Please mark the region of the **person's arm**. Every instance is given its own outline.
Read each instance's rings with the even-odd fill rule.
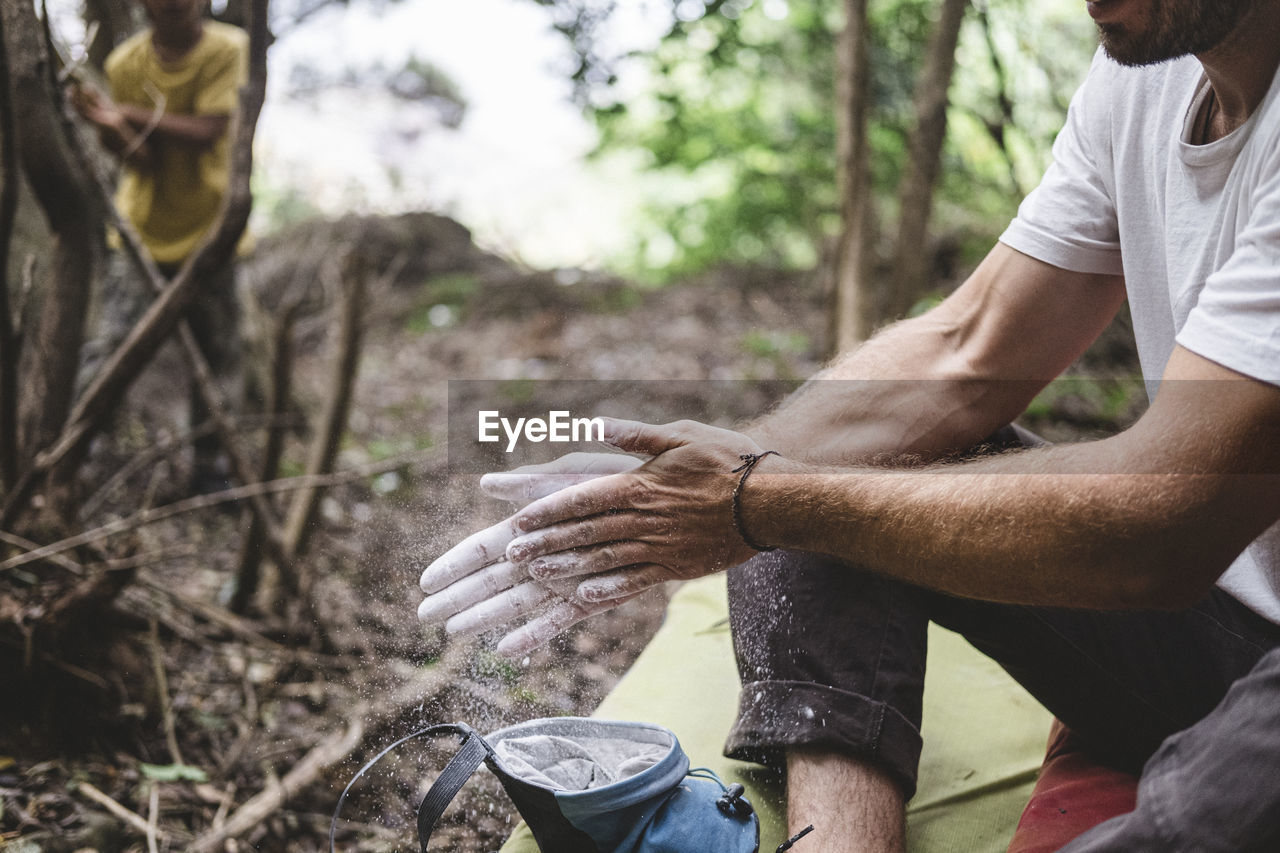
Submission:
[[[152,110],[135,105],[123,104],[118,108],[135,133],[149,132],[147,136],[194,148],[208,148],[217,143],[226,133],[232,117],[228,114],[194,115],[162,114],[157,121]]]
[[[761,445],[794,460],[828,464],[854,464],[873,458],[890,460],[903,454],[928,457],[969,448],[1016,418],[1040,390],[1078,357],[1109,323],[1125,299],[1122,277],[1069,272],[1043,263],[999,243],[965,283],[931,312],[888,328],[817,375],[773,413],[744,431]]]
[[[93,85],[77,81],[70,88],[70,99],[77,112],[97,130],[100,142],[109,152],[126,164],[139,169],[148,169],[154,161],[154,151],[147,141],[147,137],[129,121],[123,108],[106,94]]]
[[[850,557],[873,569],[953,594],[1007,602],[1104,608],[1180,608],[1196,602],[1247,545],[1280,516],[1280,388],[1247,378],[1180,348],[1174,352],[1152,408],[1129,430],[1106,440],[1035,450],[961,464],[904,472],[822,470],[784,460],[766,459],[744,495],[743,510],[746,528],[762,542]]]
[[[742,523],[755,541],[766,545],[826,553],[888,575],[956,595],[1016,603],[1113,609],[1186,607],[1198,600],[1248,544],[1280,516],[1280,388],[1241,375],[1178,347],[1151,408],[1130,430],[1108,439],[915,469],[837,468],[766,456],[742,493]],[[736,477],[729,472],[740,452],[759,453],[747,436],[688,422],[664,426],[611,421],[607,437],[620,448],[654,454],[654,460],[630,474],[586,484],[536,502],[514,517],[515,527],[532,532],[512,542],[507,553],[544,581],[587,574],[577,593],[587,602],[616,599],[673,577],[693,577],[739,561],[749,554],[734,528],[730,505]]]

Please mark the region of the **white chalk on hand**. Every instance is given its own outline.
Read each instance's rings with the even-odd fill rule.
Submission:
[[[422,591],[429,594],[437,592],[480,569],[503,559],[507,544],[521,533],[514,526],[512,517],[469,536],[431,563],[422,574],[420,584]]]

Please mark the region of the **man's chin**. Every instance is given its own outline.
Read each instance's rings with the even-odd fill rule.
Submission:
[[[1178,58],[1187,54],[1156,50],[1152,46],[1136,38],[1121,25],[1111,24],[1098,24],[1101,46],[1108,57],[1119,64],[1128,67],[1139,67],[1155,65]]]

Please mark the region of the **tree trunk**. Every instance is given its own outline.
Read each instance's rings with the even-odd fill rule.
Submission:
[[[889,302],[889,314],[893,317],[902,317],[929,286],[930,254],[926,249],[935,185],[940,169],[942,152],[947,130],[948,91],[955,64],[955,55],[962,22],[970,0],[942,0],[940,14],[931,36],[925,60],[914,93],[915,128],[909,139],[907,164],[899,190],[900,218],[892,276],[892,290]]]
[[[17,145],[23,170],[55,236],[52,267],[24,365],[23,455],[29,458],[56,439],[70,411],[95,261],[98,255],[102,217],[87,175],[74,158],[65,137],[66,127],[58,111],[61,100],[51,77],[45,37],[30,2],[2,3]]]
[[[91,25],[96,23],[98,28],[95,39],[88,46],[88,61],[97,69],[102,70],[107,57],[114,48],[138,28],[133,12],[135,5],[129,0],[84,0],[84,15],[86,23]]]
[[[8,490],[17,480],[17,410],[18,404],[17,371],[18,348],[11,310],[8,261],[16,215],[18,188],[17,162],[7,49],[4,40],[6,28],[0,17],[0,488]]]
[[[878,319],[874,290],[871,285],[871,238],[873,220],[867,130],[869,106],[869,84],[867,0],[845,0],[846,22],[838,48],[837,71],[837,183],[841,200],[841,232],[834,257],[834,294],[832,343],[834,354],[845,350],[868,338]]]

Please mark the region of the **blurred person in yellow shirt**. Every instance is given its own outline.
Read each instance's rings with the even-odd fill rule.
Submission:
[[[105,63],[109,94],[81,83],[71,97],[79,113],[96,127],[103,145],[121,161],[122,173],[116,201],[162,272],[171,278],[216,222],[228,184],[230,153],[230,125],[237,106],[238,91],[247,78],[248,39],[243,30],[205,18],[209,0],[141,0],[152,25],[115,48]],[[238,310],[233,262],[202,285],[187,318],[214,375],[225,381],[236,372],[239,359]],[[97,338],[90,362],[105,358],[140,317],[152,296],[116,252],[108,272]],[[192,476],[193,489],[206,492],[226,484],[228,474],[215,437],[197,438]],[[209,414],[193,389],[190,426],[199,428]]]

